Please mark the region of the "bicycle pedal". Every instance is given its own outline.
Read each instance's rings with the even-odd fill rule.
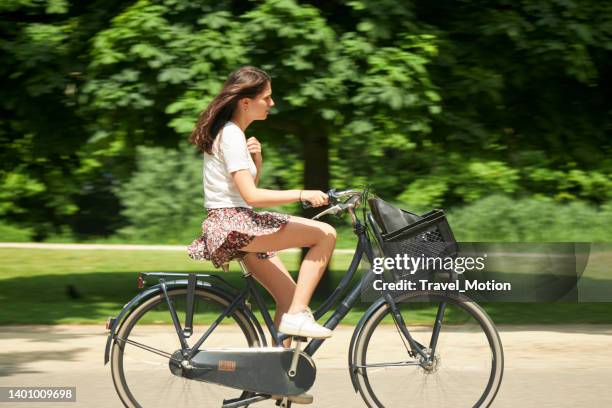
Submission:
[[[276,395],[272,395],[271,398],[277,400],[275,405],[279,406],[285,398],[293,404],[304,405],[313,403],[313,395],[306,393],[302,393],[304,394],[290,396],[286,397]]]
[[[288,371],[288,375],[292,378],[296,376],[297,372],[297,368],[299,357],[300,357],[301,347],[302,341],[303,343],[302,337],[296,337],[298,338],[294,338],[295,342],[295,346],[294,349],[291,363],[290,367]]]

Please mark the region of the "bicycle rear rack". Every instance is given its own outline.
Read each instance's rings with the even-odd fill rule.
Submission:
[[[223,284],[230,288],[234,291],[239,292],[238,288],[237,288],[217,274],[184,273],[170,272],[140,272],[138,275],[138,288],[143,289],[146,283],[146,278],[152,278],[169,279],[176,280],[180,278],[187,279],[189,283],[190,276],[195,276],[196,281],[202,278],[210,278],[219,281]]]
[[[186,273],[162,272],[141,272],[138,274],[137,285],[140,289],[145,288],[146,278],[158,278],[173,319],[173,322],[177,330],[182,332],[182,337],[179,333],[179,338],[182,338],[182,343],[184,343],[184,339],[189,338],[193,333],[193,318],[195,295],[195,289],[197,285],[197,281],[201,278],[209,279],[210,278],[216,279],[233,291],[238,293],[238,289],[233,286],[220,276],[208,274]],[[187,282],[186,313],[184,327],[181,329],[178,323],[176,313],[170,299],[167,294],[166,285],[166,279],[178,280],[178,278],[186,278]]]

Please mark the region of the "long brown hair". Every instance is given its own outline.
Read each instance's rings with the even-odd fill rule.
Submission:
[[[200,115],[197,123],[188,141],[197,146],[200,151],[212,154],[212,148],[215,138],[226,122],[230,120],[233,114],[239,100],[243,98],[253,98],[265,90],[266,84],[270,82],[269,74],[258,68],[250,66],[246,66],[238,69],[230,74],[221,91]]]

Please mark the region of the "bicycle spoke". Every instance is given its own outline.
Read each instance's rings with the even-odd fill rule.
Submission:
[[[401,362],[381,363],[373,363],[361,365],[356,365],[353,367],[358,368],[367,368],[388,367],[400,367],[407,366],[420,365],[421,364],[417,361],[405,361]]]
[[[172,358],[171,354],[161,350],[156,349],[152,347],[132,340],[124,339],[119,337],[115,337],[115,339],[128,344],[133,345],[142,349],[149,351],[153,353],[177,362],[180,363],[181,361],[174,358]]]
[[[409,347],[409,345],[408,345],[404,335],[399,327],[398,322],[394,320],[393,319],[394,325],[401,339],[408,354],[412,356],[412,351]]]

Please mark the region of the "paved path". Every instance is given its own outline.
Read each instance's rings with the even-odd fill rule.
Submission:
[[[505,351],[506,367],[502,387],[493,407],[561,407],[612,406],[612,326],[573,325],[569,326],[515,326],[501,327],[500,332]],[[34,404],[20,403],[17,407],[63,406],[96,408],[121,406],[112,384],[109,367],[102,364],[106,332],[102,326],[22,326],[0,327],[0,386],[77,386],[77,404],[57,403]],[[334,333],[334,337],[325,343],[316,355],[315,360],[319,371],[312,392],[315,397],[314,407],[364,407],[360,396],[354,393],[347,372],[347,350],[353,327],[341,326]],[[224,325],[227,336],[236,335],[235,329]],[[270,401],[253,406],[270,408],[274,406]],[[0,403],[0,408],[10,404]],[[151,406],[166,406],[162,403]],[[400,386],[396,392],[403,392]]]

